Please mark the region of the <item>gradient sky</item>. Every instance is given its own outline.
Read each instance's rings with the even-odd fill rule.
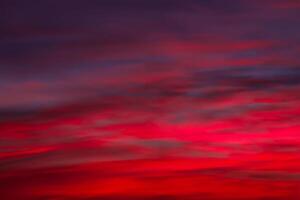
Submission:
[[[299,200],[300,194],[300,0],[76,0],[0,0],[0,199],[8,200],[168,200]]]

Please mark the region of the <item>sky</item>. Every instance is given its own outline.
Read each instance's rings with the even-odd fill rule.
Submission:
[[[299,200],[300,190],[300,0],[112,0],[25,0],[0,0],[0,197],[4,200],[174,200]]]

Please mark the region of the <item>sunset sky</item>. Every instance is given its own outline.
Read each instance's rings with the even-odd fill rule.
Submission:
[[[0,200],[300,200],[300,0],[295,0],[0,0]]]

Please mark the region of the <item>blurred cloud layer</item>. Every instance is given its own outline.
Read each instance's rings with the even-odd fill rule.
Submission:
[[[90,200],[136,199],[237,200],[298,200],[300,195],[300,57],[300,0],[159,0],[104,0],[74,1],[62,0],[27,1],[3,0],[0,5],[0,193],[3,200],[71,199]]]

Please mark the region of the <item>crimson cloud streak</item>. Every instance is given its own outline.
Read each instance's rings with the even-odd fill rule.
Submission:
[[[4,200],[97,200],[136,200],[141,199],[152,200],[300,200],[300,192],[300,1],[296,0],[93,0],[87,1],[73,0],[0,0],[0,198]]]

